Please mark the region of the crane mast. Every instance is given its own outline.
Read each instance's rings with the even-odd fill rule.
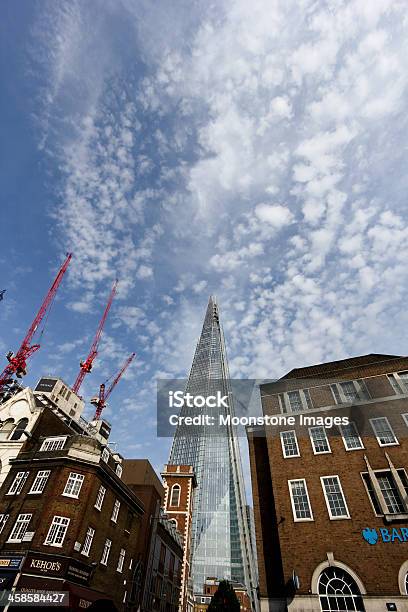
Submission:
[[[40,348],[40,344],[31,344],[34,336],[37,330],[49,308],[52,303],[59,286],[72,258],[72,253],[68,253],[65,260],[58,273],[27,333],[19,349],[15,354],[11,350],[7,355],[8,364],[0,375],[0,391],[9,381],[11,376],[16,375],[19,379],[26,375],[27,371],[27,360]]]
[[[115,282],[113,286],[106,306],[98,327],[89,352],[88,356],[85,361],[80,361],[80,369],[72,389],[77,395],[85,376],[92,370],[93,363],[98,353],[98,348],[103,329],[113,300],[117,290],[118,279]]]
[[[106,407],[106,403],[110,395],[122,376],[125,371],[131,363],[135,357],[135,353],[132,353],[127,359],[119,371],[116,375],[109,387],[105,393],[105,385],[104,383],[100,385],[99,393],[99,397],[94,398],[90,401],[96,407],[94,418],[93,420],[99,420],[101,416],[102,410]]]

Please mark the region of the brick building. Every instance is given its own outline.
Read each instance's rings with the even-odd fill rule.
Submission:
[[[147,459],[128,459],[123,461],[123,480],[142,502],[145,512],[141,520],[140,532],[135,553],[135,560],[138,570],[138,576],[133,585],[133,599],[140,608],[141,612],[151,612],[151,610],[159,610],[169,612],[177,612],[180,595],[183,557],[182,536],[169,518],[162,510],[165,497],[165,488]]]
[[[327,612],[348,610],[374,612],[385,610],[407,611],[408,605],[408,357],[370,354],[360,357],[293,370],[277,382],[261,385],[262,412],[281,421],[247,428],[249,444],[260,586],[261,610],[278,610]]]
[[[61,418],[54,404],[44,405],[18,455],[10,463],[10,467],[0,492],[0,558],[2,589],[17,583],[17,589],[25,591],[52,590],[69,591],[71,609],[88,608],[92,602],[105,601],[105,609],[132,610],[132,602],[129,598],[134,574],[134,555],[144,508],[138,498],[121,480],[122,458],[110,451],[107,445],[81,427],[80,422]]]
[[[194,606],[193,589],[191,577],[191,533],[193,513],[194,497],[194,490],[197,485],[196,478],[192,466],[184,465],[175,465],[167,464],[162,473],[165,489],[164,509],[168,517],[173,521],[175,526],[182,535],[183,539],[183,558],[179,607],[179,612],[192,612]]]
[[[203,593],[194,595],[194,612],[206,612],[213,596],[219,587],[220,579],[208,577],[203,586]],[[251,602],[246,589],[244,585],[233,581],[229,581],[231,586],[232,586],[239,602],[241,612],[252,612]]]

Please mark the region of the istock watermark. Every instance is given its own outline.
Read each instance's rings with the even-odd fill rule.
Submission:
[[[310,430],[314,429],[314,435],[319,435],[319,428],[323,428],[326,436],[335,436],[344,435],[352,423],[357,423],[360,431],[366,430],[366,419],[359,402],[345,402],[339,405],[338,398],[327,395],[327,406],[322,406],[320,400],[314,406],[311,399],[314,393],[292,390],[297,383],[304,385],[309,381],[296,381],[292,379],[290,383],[279,381],[259,381],[255,379],[233,379],[228,382],[222,379],[207,379],[201,380],[171,379],[158,379],[157,384],[157,437],[172,437],[176,434],[183,437],[224,436],[228,434],[246,436],[248,426],[255,428],[257,435],[280,435],[281,431],[296,430],[298,436],[310,436]],[[323,381],[314,379],[313,387],[322,386]],[[329,390],[331,381],[324,380],[324,386]],[[268,394],[264,389],[274,391]]]

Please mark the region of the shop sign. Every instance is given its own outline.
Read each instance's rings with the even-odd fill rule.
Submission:
[[[0,556],[0,569],[5,570],[5,569],[10,570],[14,570],[19,569],[23,561],[24,557],[22,556]]]
[[[399,528],[381,528],[377,529],[368,527],[362,530],[362,535],[366,542],[367,542],[371,545],[375,545],[379,541],[386,543],[392,543],[399,542],[401,543],[408,542],[408,528],[403,527]]]
[[[64,577],[68,580],[82,584],[88,584],[91,574],[91,569],[84,564],[71,558],[60,556],[48,556],[34,553],[28,555],[24,564],[23,571],[30,574],[35,574],[54,577]]]

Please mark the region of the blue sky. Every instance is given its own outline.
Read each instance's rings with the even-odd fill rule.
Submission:
[[[381,0],[359,1],[240,0],[215,2],[108,0],[101,2],[23,1],[3,3],[0,43],[1,186],[2,238],[0,257],[2,286],[8,290],[0,308],[0,350],[16,349],[67,250],[76,255],[48,322],[41,351],[33,358],[27,382],[33,385],[43,373],[59,374],[71,384],[86,353],[114,277],[120,278],[120,289],[109,319],[97,364],[82,389],[88,399],[132,350],[138,358],[118,388],[105,415],[113,424],[112,439],[125,456],[147,456],[158,469],[166,460],[170,441],[155,439],[155,381],[158,376],[186,376],[210,292],[218,295],[233,377],[273,378],[295,367],[370,352],[405,354],[407,343],[407,71],[408,21],[405,2]]]

